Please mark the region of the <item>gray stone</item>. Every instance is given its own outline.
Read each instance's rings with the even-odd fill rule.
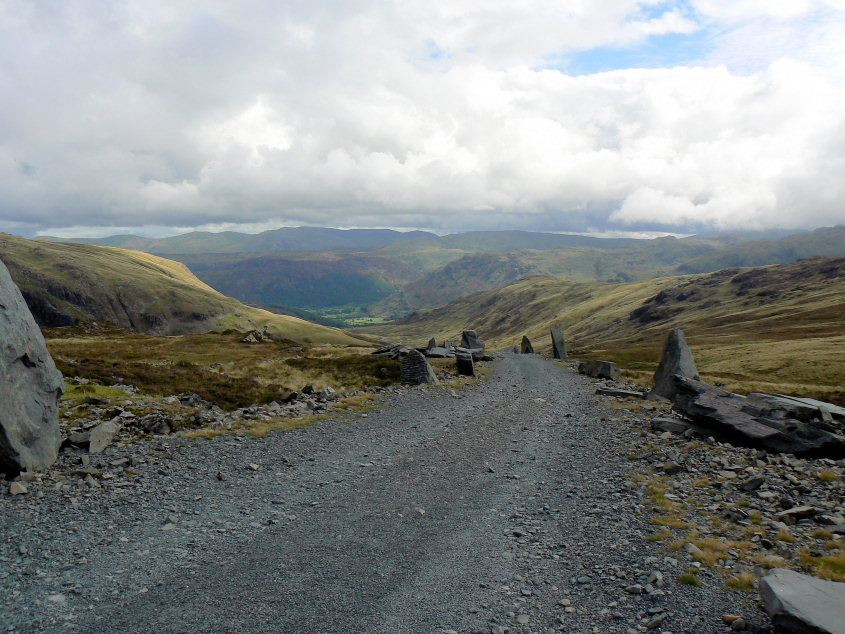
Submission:
[[[46,468],[56,460],[61,439],[58,421],[59,402],[64,389],[63,379],[47,349],[43,336],[23,298],[22,294],[11,278],[4,264],[0,261],[0,404],[0,472],[15,474],[22,470],[35,471]]]
[[[670,432],[674,434],[681,434],[692,428],[686,423],[677,419],[663,417],[659,417],[651,420],[651,426],[653,430],[666,432]]]
[[[608,396],[612,396],[624,398],[636,398],[640,399],[644,398],[644,394],[640,392],[636,391],[601,387],[596,389],[596,394]]]
[[[533,354],[534,350],[529,338],[527,336],[523,336],[520,347],[520,354]]]
[[[464,352],[460,352],[455,355],[457,371],[459,375],[466,376],[475,376],[474,365],[472,355]]]
[[[437,347],[436,339],[433,336],[429,341],[427,347],[429,350]]]
[[[618,381],[621,377],[621,371],[618,365],[613,362],[597,360],[580,362],[578,369],[580,373],[597,378],[604,378]]]
[[[799,634],[845,634],[845,583],[834,582],[820,579],[785,569],[774,569],[760,580],[760,594],[763,600],[765,609],[777,631]]]
[[[552,343],[553,358],[562,360],[567,358],[564,330],[560,326],[554,325],[550,327],[550,334]]]
[[[453,353],[445,347],[430,347],[425,350],[423,354],[427,357],[434,358],[446,358],[454,355]]]
[[[481,349],[485,349],[485,342],[479,338],[477,332],[474,330],[463,330],[460,347],[470,350]]]
[[[698,381],[674,375],[676,389],[673,401],[676,407],[698,425],[734,444],[803,456],[840,458],[845,455],[845,437],[827,431],[795,419],[762,415],[757,407],[750,407],[746,398]]]
[[[413,385],[428,383],[436,384],[438,381],[433,370],[423,355],[419,352],[415,350],[410,350],[406,356],[402,359],[400,370],[401,379],[403,383]]]
[[[673,329],[665,342],[660,363],[654,377],[654,386],[649,396],[660,396],[671,400],[675,392],[674,376],[679,375],[689,379],[699,380],[700,378],[691,351],[687,345],[682,329]]]
[[[105,421],[90,431],[89,453],[94,454],[101,453],[112,441],[120,428],[118,424],[112,421]]]
[[[21,482],[13,482],[10,486],[10,491],[9,489],[10,494],[15,495],[25,495],[28,491],[27,487]]]

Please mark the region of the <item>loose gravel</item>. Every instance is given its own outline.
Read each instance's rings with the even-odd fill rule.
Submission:
[[[639,430],[614,416],[606,400],[594,395],[595,382],[533,355],[507,355],[497,360],[490,379],[454,393],[448,386],[414,388],[382,399],[381,407],[368,413],[345,413],[296,431],[257,438],[226,435],[207,440],[166,437],[109,449],[101,470],[112,477],[96,481],[84,472],[55,482],[29,482],[27,495],[0,495],[2,535],[0,580],[5,588],[0,625],[8,631],[132,632],[233,631],[268,632],[726,632],[723,614],[743,615],[751,630],[766,621],[747,594],[730,591],[716,578],[696,588],[678,582],[689,561],[686,552],[668,554],[647,538],[654,530],[625,456],[642,438]]]

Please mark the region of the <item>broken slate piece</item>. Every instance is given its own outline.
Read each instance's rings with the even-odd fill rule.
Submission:
[[[774,569],[760,580],[760,594],[763,600],[765,609],[777,631],[799,634],[842,634],[845,629],[845,583],[824,580],[785,569]]]

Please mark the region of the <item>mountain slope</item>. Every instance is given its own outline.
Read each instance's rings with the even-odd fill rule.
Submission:
[[[100,238],[63,238],[45,237],[44,240],[123,247],[158,254],[235,253],[258,252],[280,250],[315,251],[339,249],[368,249],[375,248],[397,241],[411,238],[436,237],[435,234],[419,231],[405,232],[383,229],[355,229],[345,230],[330,228],[306,227],[288,227],[255,234],[233,232],[192,232],[176,236],[156,239],[129,235],[119,235]]]
[[[759,266],[791,262],[802,258],[817,257],[838,257],[845,256],[845,224],[832,227],[819,228],[811,232],[796,234],[768,240],[755,240],[746,242],[741,245],[701,255],[678,266],[676,272],[680,274],[710,272],[729,267],[746,266]]]
[[[180,255],[174,256],[190,267],[197,276],[226,294],[247,302],[280,307],[312,307],[333,306],[353,303],[365,304],[377,301],[390,294],[399,286],[417,277],[418,271],[399,260],[342,252],[314,252],[310,253],[274,253],[219,255]]]
[[[508,287],[464,297],[437,309],[417,312],[405,319],[385,325],[366,328],[361,331],[421,346],[429,338],[458,340],[462,329],[475,327],[493,348],[511,348],[527,333],[537,350],[550,350],[548,328],[553,322],[564,325],[569,348],[577,355],[614,359],[645,377],[655,369],[666,334],[673,327],[684,328],[703,374],[737,389],[803,392],[841,402],[845,401],[845,331],[845,258],[818,258],[780,265],[742,269],[726,269],[710,274],[663,278],[627,283],[574,283],[534,275]]]
[[[358,339],[340,330],[312,324],[300,319],[278,315],[247,306],[218,292],[195,277],[183,264],[145,253],[110,247],[35,241],[0,233],[0,258],[6,264],[14,281],[20,288],[39,326],[64,326],[86,321],[102,321],[140,332],[162,334],[208,331],[217,328],[249,329],[267,326],[269,330],[296,339],[308,337],[312,340],[346,344],[361,343]]]

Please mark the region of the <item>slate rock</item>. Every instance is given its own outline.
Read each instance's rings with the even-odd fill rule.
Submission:
[[[651,422],[651,426],[653,430],[666,432],[670,432],[674,434],[682,434],[691,428],[690,425],[680,420],[666,417],[656,417]]]
[[[430,365],[422,354],[415,350],[411,350],[402,360],[400,368],[401,381],[406,384],[415,385],[430,383],[436,384],[438,381]]]
[[[464,352],[459,352],[455,355],[457,371],[459,375],[466,376],[475,376],[474,365],[472,355]]]
[[[649,396],[659,396],[672,400],[676,388],[672,377],[679,375],[689,379],[699,380],[700,378],[691,352],[687,344],[682,329],[673,329],[668,336],[664,346],[660,363],[654,377],[654,386]]]
[[[438,347],[434,346],[426,349],[423,353],[426,357],[435,358],[446,358],[451,356],[455,353],[453,353],[445,347]]]
[[[697,424],[735,444],[802,456],[839,458],[845,456],[845,437],[827,431],[795,419],[761,415],[758,407],[750,406],[746,398],[696,380],[676,375],[673,378],[676,388],[673,402],[678,409]]]
[[[776,631],[800,634],[842,634],[845,630],[845,583],[820,579],[785,569],[774,569],[760,580],[760,593],[766,610]]]
[[[427,347],[427,349],[432,349],[437,347],[436,339],[433,336],[429,341]]]
[[[534,354],[534,349],[528,337],[524,335],[521,342],[520,349],[520,354]]]
[[[479,338],[477,332],[474,330],[463,330],[460,347],[470,350],[481,349],[485,349],[485,342]]]
[[[618,365],[613,362],[598,360],[580,362],[578,369],[580,373],[596,378],[603,378],[618,381],[621,377],[621,371]]]
[[[32,472],[46,468],[56,460],[61,441],[58,419],[59,402],[64,389],[64,381],[47,349],[43,336],[23,298],[4,264],[0,261],[0,405],[0,472],[13,475],[23,470]]]
[[[550,334],[552,343],[553,358],[562,360],[567,358],[564,330],[560,326],[554,325],[550,327]]]
[[[112,441],[120,428],[118,424],[112,421],[106,421],[91,430],[89,441],[89,453],[94,454],[101,453]]]

